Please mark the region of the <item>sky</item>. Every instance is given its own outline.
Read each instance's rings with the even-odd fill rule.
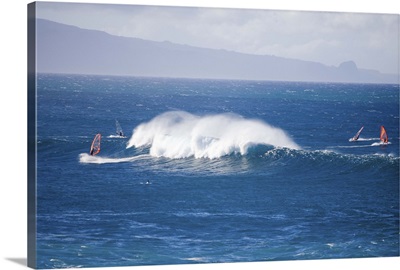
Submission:
[[[346,12],[323,12],[291,11],[256,9],[149,6],[118,4],[119,5],[99,4],[88,4],[45,2],[38,2],[37,17],[84,28],[103,31],[114,35],[139,38],[156,41],[166,41],[206,48],[221,49],[251,54],[268,55],[319,62],[329,66],[336,66],[345,61],[354,61],[359,68],[378,70],[384,73],[398,73],[399,59],[399,15],[393,14],[381,14]]]

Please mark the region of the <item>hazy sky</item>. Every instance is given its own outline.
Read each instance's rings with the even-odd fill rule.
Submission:
[[[297,59],[320,62],[329,66],[338,66],[341,62],[352,60],[361,68],[378,70],[385,73],[398,73],[399,57],[399,15],[355,13],[321,12],[279,11],[254,9],[191,8],[126,5],[88,4],[59,3],[55,2],[37,2],[37,17],[84,28],[104,31],[114,35],[140,38],[157,41],[170,41],[176,43],[208,48],[221,49],[253,54],[264,54]]]

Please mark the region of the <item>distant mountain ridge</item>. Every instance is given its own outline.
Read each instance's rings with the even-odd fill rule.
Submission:
[[[316,62],[298,60],[266,55],[254,55],[222,50],[200,48],[192,46],[175,44],[170,42],[157,42],[135,38],[115,36],[101,31],[83,29],[78,27],[57,23],[42,19],[36,19],[37,59],[37,71],[44,73],[59,73],[138,76],[189,78],[227,79],[254,80],[295,81],[334,82],[369,83],[398,83],[398,76],[394,74],[385,74],[372,70],[359,69],[353,61],[344,62],[338,67],[327,66]]]

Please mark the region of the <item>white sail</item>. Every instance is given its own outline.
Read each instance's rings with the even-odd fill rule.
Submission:
[[[119,123],[117,119],[116,121],[116,134],[121,137],[125,136],[124,135],[121,125]]]
[[[360,135],[360,134],[362,131],[364,127],[363,125],[360,130],[353,136],[354,137],[349,140],[352,141],[357,141]]]

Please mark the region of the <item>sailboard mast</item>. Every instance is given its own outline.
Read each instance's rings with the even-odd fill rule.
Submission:
[[[380,131],[380,141],[384,143],[388,143],[388,136],[384,127],[385,126],[381,126]]]
[[[96,134],[96,136],[95,136],[93,141],[91,145],[90,151],[90,155],[97,155],[100,151],[101,134]]]

